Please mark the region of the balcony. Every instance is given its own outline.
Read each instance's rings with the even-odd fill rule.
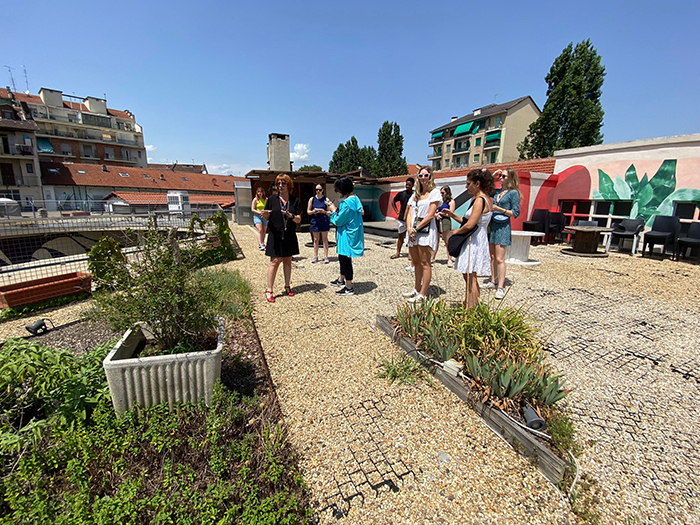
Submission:
[[[17,144],[10,144],[8,149],[3,148],[5,147],[0,146],[0,155],[17,155],[30,156],[34,154],[34,150],[33,146],[29,145]]]
[[[117,143],[132,146],[137,146],[139,145],[137,141],[133,140],[117,138]]]
[[[453,154],[455,154],[467,152],[470,150],[470,145],[466,145],[468,146],[463,146],[460,148],[456,148],[453,150]]]
[[[431,138],[430,142],[429,140],[429,145],[438,144],[439,144],[445,141],[444,135],[443,137]]]
[[[483,150],[485,151],[491,149],[497,149],[499,148],[501,144],[501,140],[499,139],[500,140],[488,141],[484,143]]]
[[[431,153],[433,154],[428,154],[427,157],[428,160],[437,160],[442,158],[442,153]]]

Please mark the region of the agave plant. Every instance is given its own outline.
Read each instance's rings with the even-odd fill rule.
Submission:
[[[632,201],[633,205],[630,214],[631,219],[639,218],[644,220],[646,225],[652,227],[655,215],[672,215],[674,202],[689,202],[700,203],[700,190],[692,188],[683,188],[676,190],[676,159],[666,159],[651,179],[646,174],[639,180],[634,164],[630,165],[623,180],[619,175],[613,179],[599,168],[599,188],[593,190],[593,200],[615,201],[619,200]]]

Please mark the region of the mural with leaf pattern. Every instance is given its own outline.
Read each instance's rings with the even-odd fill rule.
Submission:
[[[649,178],[646,172],[640,180],[634,164],[630,165],[623,178],[617,175],[613,179],[602,170],[598,168],[599,180],[599,188],[593,190],[593,200],[614,201],[618,200],[633,201],[630,218],[634,219],[639,218],[644,220],[646,225],[651,228],[655,215],[674,215],[674,202],[691,202],[700,205],[700,190],[693,188],[684,188],[676,189],[676,159],[666,159],[661,165],[653,177]]]

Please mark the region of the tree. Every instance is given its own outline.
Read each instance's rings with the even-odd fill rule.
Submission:
[[[604,113],[600,100],[605,73],[605,68],[601,63],[601,58],[588,38],[574,46],[571,42],[555,60],[545,80],[548,84],[547,99],[542,112],[538,119],[530,125],[528,135],[517,147],[522,160],[552,156],[556,150],[594,145],[603,143],[601,131]]]
[[[328,171],[332,173],[344,173],[357,170],[361,167],[369,173],[373,173],[376,160],[376,150],[371,146],[365,146],[360,148],[356,139],[353,135],[350,140],[344,144],[339,144],[333,155]]]
[[[400,132],[399,124],[385,121],[379,130],[378,135],[378,145],[377,158],[374,175],[376,177],[385,177],[408,173],[406,159],[402,156],[404,139]]]
[[[301,166],[296,170],[299,171],[318,172],[322,172],[324,171],[322,167],[314,164],[310,165],[305,165]]]

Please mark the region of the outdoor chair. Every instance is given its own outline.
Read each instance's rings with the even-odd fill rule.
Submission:
[[[608,252],[613,238],[618,238],[618,250],[620,250],[622,243],[625,239],[633,239],[633,244],[631,254],[634,255],[639,241],[639,237],[644,228],[644,220],[640,219],[623,219],[615,228],[608,237],[605,250]]]
[[[549,210],[545,209],[535,209],[532,214],[531,220],[523,222],[523,231],[533,231],[545,233],[545,242],[547,241],[549,224]],[[537,243],[537,239],[533,239],[533,243]]]
[[[563,214],[559,212],[549,212],[549,219],[548,226],[545,233],[546,237],[546,241],[549,242],[549,237],[551,233],[552,240],[555,240],[558,234],[561,241],[562,237],[563,237],[562,233],[564,229],[565,222],[565,218]]]
[[[691,224],[690,228],[686,236],[678,239],[675,257],[677,261],[682,255],[685,259],[685,253],[688,248],[698,250],[698,262],[700,262],[700,222],[696,222]]]
[[[652,230],[644,233],[644,243],[642,253],[643,257],[648,244],[650,246],[649,254],[651,258],[653,253],[653,249],[656,244],[663,244],[663,255],[665,255],[667,247],[671,246],[675,252],[676,243],[681,225],[679,217],[673,216],[665,216],[657,215],[654,220]]]

